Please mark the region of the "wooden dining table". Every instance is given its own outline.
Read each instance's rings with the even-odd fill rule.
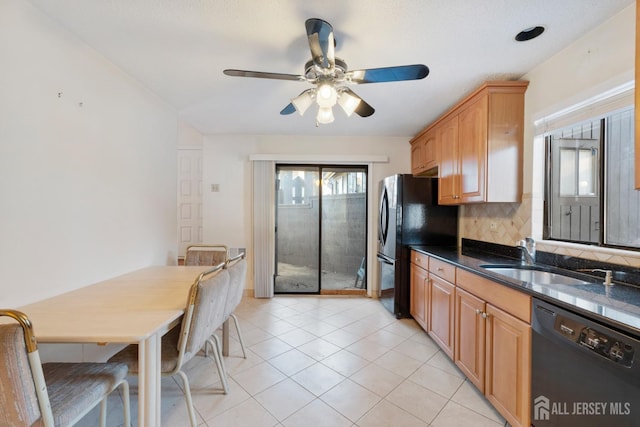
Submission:
[[[180,323],[187,301],[188,291],[201,272],[208,270],[211,266],[151,266],[18,308],[30,318],[34,326],[36,338],[39,343],[92,343],[101,345],[109,343],[138,344],[139,377],[138,392],[138,425],[159,427],[161,423],[161,338],[169,330]]]

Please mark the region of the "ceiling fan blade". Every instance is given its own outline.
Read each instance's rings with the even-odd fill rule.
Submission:
[[[349,88],[343,87],[341,92],[349,94],[350,96],[359,100],[357,107],[352,111],[362,117],[368,117],[372,115],[375,111],[375,109]]]
[[[398,66],[371,69],[353,70],[348,72],[347,75],[351,82],[359,84],[401,81],[408,80],[417,80],[425,78],[429,73],[429,69],[426,65],[419,64],[414,65]]]
[[[306,77],[302,75],[287,74],[279,73],[264,72],[230,69],[225,69],[223,72],[224,74],[229,76],[244,77],[263,78],[268,79],[289,80],[296,81],[306,81]]]
[[[291,103],[289,103],[286,107],[281,110],[280,113],[282,115],[288,115],[296,112],[296,110],[295,106]]]
[[[332,69],[335,65],[335,43],[332,26],[327,22],[321,19],[315,18],[307,19],[305,24],[310,48],[313,60],[316,65],[328,69]]]

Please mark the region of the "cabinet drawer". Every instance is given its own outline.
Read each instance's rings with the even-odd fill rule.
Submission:
[[[411,250],[411,261],[412,263],[417,265],[426,270],[428,270],[429,266],[429,257],[426,255],[422,253],[415,251]]]
[[[457,272],[457,280],[456,285],[465,290],[528,323],[531,323],[531,298],[529,295],[477,275],[462,269]]]
[[[430,273],[434,274],[442,278],[451,283],[455,283],[456,274],[456,270],[455,266],[446,262],[433,258],[431,258],[429,265],[429,269]]]

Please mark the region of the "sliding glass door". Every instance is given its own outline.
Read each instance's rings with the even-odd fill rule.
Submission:
[[[362,166],[276,165],[276,190],[276,260],[275,293],[363,293],[366,288],[366,246],[367,168]]]
[[[318,167],[298,166],[276,166],[276,244],[275,293],[319,293],[320,288],[319,259],[319,239],[318,230],[320,225],[319,206],[319,181],[320,173]]]

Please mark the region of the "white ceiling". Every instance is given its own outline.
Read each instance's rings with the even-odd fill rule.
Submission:
[[[156,93],[178,111],[181,118],[204,134],[383,135],[392,136],[412,136],[485,80],[518,78],[599,24],[631,4],[633,0],[326,0],[317,1],[273,0],[30,0],[34,4],[120,68]],[[336,122],[316,128],[313,110],[301,117],[296,114],[281,116],[278,112],[310,84],[300,82],[230,77],[221,72],[226,68],[296,74],[303,74],[304,63],[310,58],[304,23],[310,16],[325,19],[333,25],[337,45],[336,56],[345,60],[350,70],[422,63],[430,68],[430,75],[424,80],[352,86],[353,90],[377,110],[370,118],[347,117],[336,107]],[[537,39],[522,43],[515,42],[514,37],[519,31],[536,25],[545,26],[546,32]]]

